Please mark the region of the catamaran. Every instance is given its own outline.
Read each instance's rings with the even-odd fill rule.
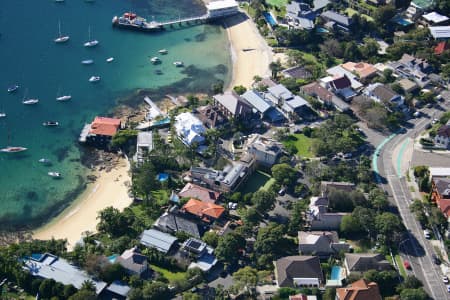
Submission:
[[[88,41],[84,43],[84,46],[87,47],[93,47],[99,44],[99,41],[97,40],[92,40],[91,37],[91,30],[89,25],[88,32]]]
[[[57,38],[53,41],[56,43],[63,43],[68,41],[70,37],[68,36],[62,36],[61,31],[61,24],[62,23],[58,22],[59,34],[58,38]]]

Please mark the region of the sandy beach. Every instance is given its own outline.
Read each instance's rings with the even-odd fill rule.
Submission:
[[[235,85],[242,85],[248,88],[251,86],[255,75],[262,77],[270,76],[269,64],[272,62],[273,56],[272,50],[258,31],[253,21],[244,14],[240,14],[228,18],[223,21],[228,34],[231,49],[233,64],[233,73],[231,82],[228,89],[232,89]]]
[[[43,227],[36,230],[33,234],[33,238],[38,239],[44,239],[59,238],[68,240],[68,248],[72,249],[77,241],[81,238],[83,233],[87,231],[92,232],[96,232],[96,226],[98,222],[96,218],[99,211],[109,206],[122,210],[131,204],[132,200],[128,195],[128,187],[131,181],[130,177],[128,173],[129,168],[129,164],[126,159],[122,159],[110,170],[103,170],[96,173],[97,178],[94,183],[89,184],[85,192],[69,207],[59,216]]]

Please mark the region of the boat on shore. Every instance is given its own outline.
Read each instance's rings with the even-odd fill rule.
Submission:
[[[115,27],[134,30],[141,31],[151,32],[160,31],[164,29],[160,23],[154,21],[148,22],[146,19],[136,15],[135,13],[128,12],[119,17],[115,16],[112,20],[112,25]]]
[[[70,95],[66,95],[58,97],[57,96],[56,101],[67,101],[71,99],[73,97]]]
[[[181,61],[176,61],[172,63],[177,67],[183,67],[184,65],[185,64]]]
[[[38,103],[39,101],[39,99],[28,99],[24,100],[21,102],[25,105],[33,105]]]
[[[47,122],[43,122],[43,126],[50,127],[54,127],[59,126],[59,122],[55,121],[45,121]]]
[[[110,57],[106,59],[106,62],[110,62],[114,61],[114,58],[112,57]]]
[[[164,55],[168,54],[168,50],[166,49],[162,49],[158,51],[159,54]]]
[[[8,87],[7,91],[9,92],[7,93],[12,93],[18,90],[19,86],[20,85],[15,84],[15,85]]]
[[[48,165],[51,164],[51,160],[46,158],[42,158],[38,160],[38,162],[44,164],[44,165]]]
[[[94,60],[90,59],[86,59],[88,60],[83,60],[82,59],[81,64],[85,65],[89,65],[94,63]]]
[[[48,172],[48,175],[51,177],[56,178],[60,178],[62,177],[60,173],[58,172],[50,171],[52,172]]]
[[[63,36],[61,33],[61,22],[58,22],[59,33],[58,38],[54,39],[54,42],[57,43],[63,43],[68,41],[70,37],[68,36]]]
[[[91,82],[91,83],[100,81],[101,77],[100,79],[100,76],[92,76],[89,78],[89,82]]]
[[[22,152],[27,150],[28,149],[24,147],[12,146],[8,146],[8,147],[0,149],[0,152],[7,153],[15,153]]]

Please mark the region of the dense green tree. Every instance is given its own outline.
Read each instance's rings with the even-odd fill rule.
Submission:
[[[370,270],[364,273],[364,278],[370,282],[376,282],[380,288],[380,291],[383,297],[390,296],[395,294],[395,288],[399,282],[398,279],[398,274],[395,270],[388,271],[384,271]]]
[[[254,205],[255,209],[259,212],[263,214],[270,210],[274,207],[276,198],[274,193],[270,191],[262,190],[258,190],[257,192],[253,193],[252,200],[251,200]]]
[[[236,262],[239,258],[239,250],[245,248],[245,239],[239,234],[232,232],[233,233],[228,233],[220,237],[218,243],[216,250],[215,248],[215,253],[218,259],[226,263],[230,263],[232,264]]]
[[[234,273],[233,274],[234,287],[235,287],[237,291],[247,290],[251,293],[254,291],[258,282],[258,271],[250,266],[246,266],[246,267],[240,269]]]
[[[356,42],[352,41],[347,43],[346,44],[344,50],[344,57],[346,60],[355,61],[359,60],[361,58],[361,54],[357,45]]]
[[[308,207],[308,202],[303,200],[299,200],[294,202],[291,212],[291,217],[290,215],[288,226],[288,231],[290,235],[292,235],[297,236],[298,232],[302,230],[304,225],[305,225],[306,221],[304,216],[306,215],[305,213]]]
[[[69,300],[96,300],[97,298],[95,291],[85,290],[81,289],[83,290],[80,290],[71,296],[70,295]]]
[[[100,220],[96,227],[100,232],[108,234],[114,237],[120,236],[126,233],[129,229],[129,225],[131,224],[131,220],[126,217],[117,209],[113,207],[108,207],[99,212],[97,219]]]
[[[218,243],[219,236],[213,231],[208,231],[203,235],[202,240],[209,245],[214,248],[216,248]]]
[[[400,293],[402,290],[407,289],[417,289],[422,287],[423,285],[421,281],[414,276],[412,275],[408,275],[405,279],[397,288],[397,292]]]
[[[238,95],[240,95],[244,94],[247,90],[244,86],[240,85],[236,86],[234,86],[233,89]]]
[[[399,216],[389,212],[385,212],[375,217],[375,227],[378,233],[384,236],[386,244],[390,245],[393,242],[399,239],[404,230],[403,224]]]
[[[271,169],[272,175],[273,177],[279,184],[284,185],[289,187],[294,185],[296,182],[298,178],[297,170],[296,170],[287,164],[275,164]]]
[[[255,257],[257,260],[259,266],[269,266],[272,262],[280,257],[296,253],[298,250],[293,240],[287,238],[283,235],[285,234],[283,226],[275,223],[271,223],[267,226],[259,229],[254,246]]]
[[[129,142],[135,140],[137,136],[138,131],[136,130],[127,129],[125,130],[121,130],[116,133],[113,137],[111,142],[113,147],[117,147],[120,148],[127,145]]]
[[[199,295],[192,292],[187,292],[183,293],[182,299],[185,300],[202,300],[203,298]]]
[[[388,22],[390,20],[395,16],[396,12],[395,7],[392,5],[387,5],[379,7],[377,10],[375,10],[373,17],[378,25],[378,26],[382,26],[384,27]]]
[[[282,66],[280,60],[276,60],[278,61],[272,62],[269,65],[270,71],[271,69],[272,78],[276,79],[278,75],[278,73],[282,70]]]
[[[126,274],[125,269],[119,263],[116,263],[112,264],[108,264],[102,268],[100,275],[100,279],[108,283],[112,283],[115,280],[119,280],[123,278]]]
[[[150,161],[146,161],[144,164],[137,169],[134,170],[132,178],[132,191],[135,196],[140,196],[144,197],[145,203],[148,203],[151,195],[151,191],[160,187],[156,179],[157,174],[154,165]]]
[[[42,298],[50,298],[54,295],[52,290],[54,285],[56,284],[55,280],[51,279],[44,279],[41,283],[39,287],[39,293]]]
[[[429,299],[429,298],[425,291],[421,288],[417,289],[404,289],[400,294],[400,299],[403,300],[425,300]]]
[[[378,211],[383,210],[389,205],[389,203],[386,195],[384,191],[378,188],[374,188],[369,192],[368,199],[373,207]]]
[[[375,225],[375,219],[376,213],[373,209],[357,206],[352,213],[352,217],[355,218],[360,225],[363,230],[367,233],[368,237],[373,237],[375,233],[376,230]]]
[[[361,233],[365,230],[364,229],[361,224],[360,224],[358,219],[351,215],[347,215],[342,218],[342,220],[340,226],[340,231],[344,236],[348,237],[352,237]]]
[[[370,59],[378,55],[378,52],[380,47],[376,40],[372,38],[366,38],[365,37],[363,46],[360,48],[360,52],[362,56],[366,59]]]
[[[262,218],[261,214],[253,207],[250,207],[245,209],[245,208],[240,210],[239,213],[244,223],[244,224],[248,225],[252,227],[258,225],[258,223]]]
[[[170,292],[168,288],[167,284],[158,281],[154,281],[152,282],[147,282],[142,289],[142,295],[143,299],[155,300],[164,299],[169,299],[170,297]]]
[[[329,193],[328,192],[329,206],[333,211],[342,212],[352,212],[355,206],[348,192],[340,190],[335,189],[331,189]]]

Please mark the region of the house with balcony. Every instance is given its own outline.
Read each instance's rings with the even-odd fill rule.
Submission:
[[[432,178],[431,183],[432,186],[431,199],[438,207],[447,219],[450,219],[450,178],[442,177],[438,177],[436,178]]]
[[[275,140],[268,138],[258,134],[253,134],[247,139],[246,145],[247,153],[253,155],[255,159],[257,164],[267,167],[272,167],[279,159],[283,152],[283,145]]]
[[[186,112],[180,114],[175,117],[175,125],[174,125],[176,133],[179,138],[185,145],[189,146],[196,142],[199,145],[204,144],[205,140],[204,134],[206,133],[206,129],[201,121],[190,112]]]
[[[374,66],[368,63],[362,62],[354,63],[356,62],[347,62],[341,65],[344,69],[357,75],[360,81],[365,82],[369,81],[371,79],[377,75],[378,71]]]
[[[245,119],[250,117],[252,113],[251,105],[233,91],[231,92],[225,92],[222,94],[218,94],[213,96],[214,104],[225,117],[229,119],[232,118],[239,119]]]
[[[137,247],[133,247],[133,248],[126,250],[118,257],[117,256],[116,262],[120,264],[125,270],[129,275],[136,275],[142,278],[148,278],[152,275],[152,271],[149,267],[146,256],[141,254]]]
[[[290,1],[286,6],[286,13],[285,18],[287,23],[290,27],[303,29],[308,30],[314,29],[314,22],[316,15],[310,8],[309,4],[303,2],[297,1]]]
[[[188,267],[188,269],[195,268],[199,268],[204,272],[208,272],[216,265],[218,261],[214,254],[214,249],[201,240],[193,238],[188,238],[183,244],[181,248],[184,253],[193,258],[193,260]]]
[[[342,219],[345,215],[348,215],[348,213],[333,212],[328,212],[328,206],[329,204],[328,199],[325,195],[325,197],[311,197],[309,207],[306,213],[306,220],[310,230],[326,230],[330,231],[335,230],[339,230]]]
[[[270,100],[266,99],[263,95],[258,92],[253,90],[249,90],[244,93],[241,97],[249,103],[252,107],[253,111],[259,115],[261,119],[265,119],[272,123],[278,123],[284,121],[284,117],[282,113]]]
[[[417,58],[411,55],[407,54],[403,54],[402,58],[400,60],[390,63],[389,67],[393,69],[395,73],[401,77],[406,78],[413,80],[421,87],[423,87],[429,83],[428,73],[429,75],[432,71],[432,67],[425,59]]]
[[[318,82],[313,82],[301,87],[301,91],[305,94],[315,98],[320,102],[328,106],[331,106],[342,112],[347,111],[351,108],[347,103],[338,97],[332,92],[328,90]]]
[[[213,203],[207,202],[203,202],[199,200],[194,199],[190,199],[180,210],[184,213],[198,218],[202,221],[208,224],[212,223],[224,216],[225,211],[224,207]]]
[[[79,138],[79,142],[98,147],[108,147],[113,137],[120,129],[122,125],[120,119],[115,118],[101,117],[97,116],[91,124],[86,124],[83,129],[81,133]]]

